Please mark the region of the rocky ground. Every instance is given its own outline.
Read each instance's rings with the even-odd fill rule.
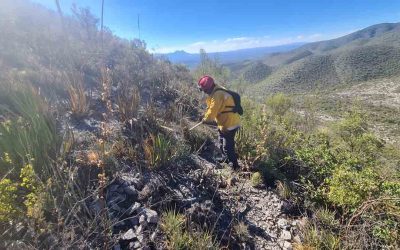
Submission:
[[[159,228],[160,216],[167,209],[173,207],[183,213],[194,223],[207,226],[213,228],[221,244],[229,249],[292,249],[292,243],[301,241],[298,235],[298,227],[300,220],[295,219],[282,212],[282,207],[284,203],[273,190],[265,187],[259,188],[252,187],[246,175],[242,173],[234,173],[228,169],[216,165],[197,155],[192,155],[187,159],[177,162],[167,169],[156,172],[139,173],[133,170],[117,176],[107,189],[107,204],[109,211],[109,216],[113,222],[113,232],[120,242],[113,249],[165,249],[163,234]]]
[[[300,243],[298,226],[304,221],[299,217],[295,217],[285,213],[285,210],[291,205],[279,197],[273,189],[264,186],[258,187],[253,187],[249,179],[250,173],[246,172],[235,173],[227,169],[219,169],[214,165],[202,162],[204,165],[212,169],[216,175],[228,176],[228,181],[227,186],[218,190],[221,195],[221,199],[235,217],[236,222],[242,222],[247,228],[247,233],[239,240],[244,241],[240,245],[240,249],[292,249],[292,243]]]

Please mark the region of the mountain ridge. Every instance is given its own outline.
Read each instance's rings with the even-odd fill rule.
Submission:
[[[217,58],[222,63],[227,63],[237,61],[253,59],[260,59],[268,54],[273,53],[289,51],[297,48],[307,43],[292,43],[290,44],[281,45],[275,46],[269,46],[250,48],[241,49],[221,52],[212,52],[207,54],[213,58]],[[169,60],[174,63],[180,63],[185,65],[191,68],[195,67],[200,61],[200,53],[189,53],[183,50],[177,50],[170,53],[155,53],[155,56],[165,58]]]
[[[255,65],[261,62],[267,66],[263,68],[273,69],[268,74],[258,73],[260,75],[265,75],[264,79],[259,79],[250,91],[259,93],[274,92],[301,92],[335,86],[341,84],[352,84],[382,77],[390,77],[400,75],[400,23],[383,23],[370,26],[342,37],[334,39],[306,44],[300,47],[290,51],[271,54],[257,61],[248,61],[231,65],[226,65],[234,72],[236,76],[243,76]]]

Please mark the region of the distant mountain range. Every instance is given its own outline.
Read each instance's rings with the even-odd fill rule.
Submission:
[[[300,47],[306,43],[294,43],[290,44],[270,47],[263,47],[244,49],[237,50],[231,51],[221,52],[207,53],[212,58],[217,58],[222,63],[227,63],[240,61],[247,60],[253,60],[260,59],[266,56],[271,53],[286,52]],[[198,53],[188,53],[182,50],[180,51],[176,51],[172,53],[162,54],[154,54],[158,57],[162,57],[166,58],[172,62],[175,63],[183,64],[191,68],[195,67],[200,61],[200,57]]]
[[[375,25],[336,39],[306,44],[290,51],[269,54],[261,59],[227,64],[236,77],[242,76],[249,83],[253,83],[250,89],[256,93],[268,93],[280,91],[295,92],[319,89],[323,89],[341,84],[352,84],[373,79],[400,75],[400,23],[384,23]]]

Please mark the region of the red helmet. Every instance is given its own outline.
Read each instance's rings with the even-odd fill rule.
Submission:
[[[206,75],[206,76],[201,77],[198,83],[198,86],[204,91],[206,91],[210,89],[215,86],[214,79],[211,77]]]

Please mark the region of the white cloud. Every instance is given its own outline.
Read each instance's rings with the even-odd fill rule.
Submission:
[[[208,52],[219,52],[258,47],[276,46],[294,43],[303,42],[313,42],[323,40],[330,39],[344,35],[349,33],[346,32],[345,34],[319,34],[319,33],[308,35],[301,34],[292,37],[274,38],[270,36],[252,37],[239,37],[227,38],[223,40],[201,41],[196,42],[189,44],[180,46],[176,46],[160,47],[155,49],[155,53],[168,53],[173,52],[179,50],[183,50],[190,53],[198,53],[200,49],[204,49]]]

